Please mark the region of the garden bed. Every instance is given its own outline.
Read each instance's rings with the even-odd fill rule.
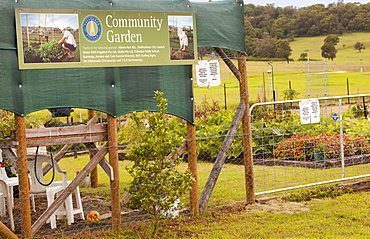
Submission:
[[[320,169],[328,168],[341,167],[341,158],[326,160],[326,161],[322,163],[311,161],[302,161],[286,160],[274,159],[268,158],[270,159],[255,159],[254,161],[254,165],[275,166],[283,166],[302,167]],[[344,162],[345,166],[349,166],[353,165],[370,163],[370,154],[366,154],[362,155],[359,155],[347,157],[345,157]]]

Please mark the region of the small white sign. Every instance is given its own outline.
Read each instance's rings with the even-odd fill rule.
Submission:
[[[299,104],[300,106],[300,114],[301,124],[318,123],[320,122],[320,110],[319,101],[316,99],[303,99],[305,100],[301,100]]]
[[[219,62],[216,60],[212,60],[214,61],[198,61],[198,63],[196,66],[197,86],[200,87],[206,87],[219,86],[221,85],[220,72]]]

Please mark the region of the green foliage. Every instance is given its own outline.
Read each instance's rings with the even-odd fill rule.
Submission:
[[[220,112],[216,112],[203,119],[198,120],[196,125],[197,129],[197,136],[199,139],[197,142],[197,153],[203,156],[199,158],[201,159],[207,156],[213,159],[217,157],[220,149],[229,129],[234,116],[234,111],[224,111]],[[234,157],[235,158],[239,157],[242,152],[241,139],[240,137],[241,133],[241,129],[239,128],[235,138],[234,143],[228,153],[228,157],[230,158]]]
[[[342,187],[341,188],[333,186],[328,186],[330,187],[324,187],[311,190],[307,190],[290,194],[281,198],[285,201],[292,202],[296,202],[309,201],[314,198],[320,199],[325,198],[334,198],[342,195],[348,193],[352,193],[354,189]]]
[[[132,208],[141,208],[144,212],[151,213],[154,217],[155,221],[164,216],[162,212],[167,212],[171,210],[176,199],[178,199],[188,191],[193,180],[189,172],[182,173],[177,170],[179,160],[174,158],[178,148],[183,141],[182,137],[170,131],[166,114],[167,106],[167,100],[163,98],[163,93],[156,91],[155,98],[158,104],[159,112],[146,113],[140,116],[133,114],[133,117],[136,123],[144,125],[148,128],[143,134],[139,144],[132,146],[127,156],[133,160],[133,166],[127,169],[133,179],[130,184],[128,191],[131,195],[128,206]],[[173,157],[169,160],[165,157],[171,154]],[[141,121],[145,118],[147,122]]]
[[[358,41],[357,41],[354,46],[354,48],[360,52],[361,52],[361,50],[365,49],[365,45],[362,43]]]
[[[276,43],[276,57],[281,58],[287,59],[286,60],[288,64],[289,62],[289,57],[291,54],[292,50],[288,41],[286,40],[278,40]]]
[[[37,58],[38,60],[40,56],[38,51],[32,47],[31,46],[28,46],[24,47],[24,53],[23,51],[24,59],[24,63],[33,63],[37,61]]]
[[[334,47],[339,43],[339,37],[331,34],[332,35],[328,35],[324,40],[324,44],[321,48],[322,52],[321,53],[322,57],[332,60],[335,58],[336,58],[336,54],[338,50]]]
[[[62,49],[60,45],[57,45],[55,44],[59,41],[55,40],[54,40],[40,45],[39,52],[41,58],[43,62],[51,62],[60,61],[60,60],[63,56],[67,54],[67,52]]]
[[[308,53],[304,52],[305,53],[301,53],[300,58],[299,57],[298,61],[307,61],[308,59],[307,60],[308,56]]]
[[[284,90],[283,94],[284,98],[284,100],[293,100],[297,98],[300,93],[293,89],[286,89],[288,90]]]

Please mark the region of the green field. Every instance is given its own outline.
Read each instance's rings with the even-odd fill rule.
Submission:
[[[283,100],[283,91],[289,89],[289,81],[292,88],[300,93],[299,98],[307,98],[308,93],[312,97],[316,97],[347,95],[347,78],[349,83],[349,93],[352,95],[370,93],[370,86],[368,82],[370,79],[370,33],[353,33],[339,36],[340,41],[337,46],[337,56],[334,61],[330,61],[321,57],[321,47],[326,36],[303,38],[296,38],[290,43],[292,50],[291,58],[294,60],[289,63],[281,61],[273,62],[274,79],[276,94],[276,100]],[[224,85],[226,86],[227,106],[239,103],[239,87],[238,82],[231,72],[219,57],[221,65],[221,76],[222,86],[209,88],[200,88],[195,86],[195,99],[197,103],[204,98],[216,100],[222,105],[224,104]],[[265,62],[247,61],[247,68],[248,82],[251,101],[256,101],[257,97],[263,98],[263,82],[265,81],[267,102],[272,99],[271,76],[266,72],[273,69]],[[307,52],[310,59],[310,64],[302,61],[298,61],[300,54]],[[366,49],[361,52],[354,49],[354,45],[358,41],[365,44]],[[238,62],[234,59],[236,66]]]

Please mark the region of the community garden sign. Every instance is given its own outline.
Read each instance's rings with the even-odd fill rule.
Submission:
[[[197,59],[195,25],[195,12],[169,12],[129,11],[74,10],[16,9],[17,38],[19,69],[71,68],[102,67],[133,66],[176,65],[193,65]],[[72,34],[75,42],[75,52],[72,57],[62,59],[57,57],[50,59],[31,58],[33,48],[39,48],[44,44],[51,45],[50,40],[63,38],[62,29],[65,29]],[[186,59],[177,57],[176,52],[186,50]]]

